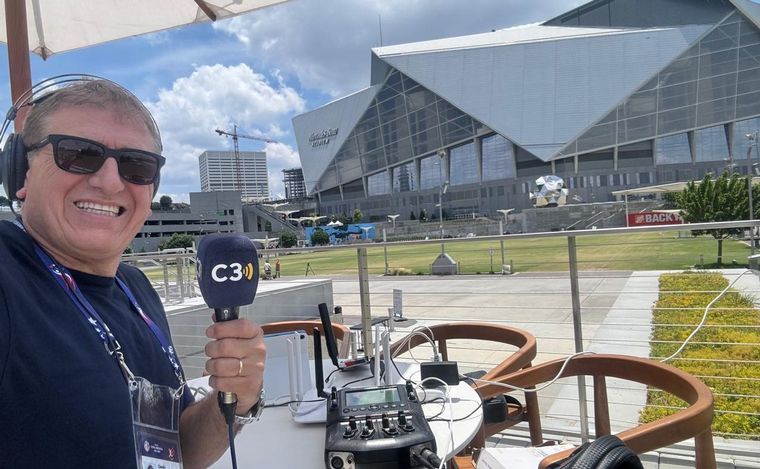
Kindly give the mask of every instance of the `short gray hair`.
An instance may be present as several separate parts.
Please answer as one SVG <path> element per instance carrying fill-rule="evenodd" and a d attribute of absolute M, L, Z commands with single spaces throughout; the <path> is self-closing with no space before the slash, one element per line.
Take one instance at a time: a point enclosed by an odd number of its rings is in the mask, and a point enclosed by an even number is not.
<path fill-rule="evenodd" d="M 138 123 L 143 123 L 152 137 L 155 151 L 159 153 L 163 150 L 160 134 L 157 125 L 150 112 L 140 100 L 130 92 L 116 83 L 103 79 L 85 79 L 64 86 L 41 97 L 35 97 L 32 101 L 31 109 L 25 121 L 23 132 L 23 140 L 26 145 L 32 145 L 44 139 L 48 133 L 47 126 L 49 117 L 62 108 L 78 106 L 93 106 L 102 107 L 118 110 L 121 115 Z"/>

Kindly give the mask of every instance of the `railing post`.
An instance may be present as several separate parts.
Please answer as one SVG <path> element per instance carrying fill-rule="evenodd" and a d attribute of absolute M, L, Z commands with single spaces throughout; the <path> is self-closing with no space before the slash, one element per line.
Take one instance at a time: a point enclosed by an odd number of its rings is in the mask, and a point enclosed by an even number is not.
<path fill-rule="evenodd" d="M 504 244 L 504 240 L 500 239 L 500 245 L 501 261 L 500 266 L 501 264 L 501 274 L 505 274 L 505 268 L 504 270 L 505 262 Z M 500 236 L 504 234 L 503 227 L 503 223 L 500 219 L 499 224 L 499 234 Z"/>
<path fill-rule="evenodd" d="M 583 351 L 583 342 L 581 312 L 579 293 L 576 242 L 575 236 L 568 236 L 568 252 L 571 294 L 574 332 L 575 352 L 578 353 Z M 583 443 L 587 442 L 589 438 L 587 400 L 586 395 L 585 376 L 577 376 L 578 385 L 581 439 Z"/>
<path fill-rule="evenodd" d="M 177 286 L 179 297 L 179 301 L 181 304 L 184 300 L 184 288 L 183 259 L 180 255 L 176 259 L 177 281 Z"/>
<path fill-rule="evenodd" d="M 359 289 L 361 310 L 361 317 L 364 346 L 364 352 L 368 357 L 372 357 L 374 353 L 373 339 L 372 334 L 372 322 L 370 300 L 368 272 L 367 250 L 364 246 L 357 249 L 359 285 Z"/>
<path fill-rule="evenodd" d="M 160 259 L 162 267 L 164 283 L 164 290 L 165 296 L 164 294 L 165 301 L 169 302 L 170 296 L 169 276 L 168 267 L 168 263 L 166 259 Z"/>
<path fill-rule="evenodd" d="M 384 275 L 388 276 L 389 272 L 388 259 L 387 246 L 383 246 L 384 254 Z M 383 228 L 383 243 L 387 242 L 386 230 L 387 229 Z"/>

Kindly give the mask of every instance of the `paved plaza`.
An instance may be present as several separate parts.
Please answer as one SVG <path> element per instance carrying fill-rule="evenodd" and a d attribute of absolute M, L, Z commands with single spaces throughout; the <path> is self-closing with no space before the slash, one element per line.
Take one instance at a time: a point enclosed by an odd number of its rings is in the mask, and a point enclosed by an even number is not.
<path fill-rule="evenodd" d="M 478 321 L 506 324 L 524 329 L 537 336 L 538 348 L 536 363 L 567 356 L 575 352 L 569 274 L 488 275 L 433 278 L 427 277 L 370 277 L 370 299 L 373 316 L 385 316 L 392 305 L 393 289 L 402 290 L 403 314 L 409 321 L 396 323 L 393 337 L 396 341 L 415 327 L 453 321 Z M 579 284 L 583 341 L 583 351 L 648 356 L 652 306 L 657 299 L 660 271 L 633 272 L 590 272 L 580 274 Z M 545 437 L 576 440 L 580 430 L 576 380 L 564 380 L 539 393 Z M 458 341 L 448 348 L 452 359 L 458 361 L 462 370 L 485 369 L 495 365 L 512 352 L 512 348 L 476 341 Z M 613 432 L 629 428 L 647 399 L 645 387 L 617 386 L 613 380 L 608 382 Z M 760 468 L 760 454 L 756 443 L 714 437 L 720 468 Z M 343 307 L 344 323 L 351 325 L 360 322 L 359 287 L 355 278 L 335 277 L 333 281 L 334 302 Z M 690 467 L 689 452 L 694 450 L 688 441 L 658 453 L 644 455 L 646 468 Z M 730 283 L 738 279 L 734 288 L 759 298 L 760 280 L 754 273 L 741 270 L 725 270 L 724 274 Z M 490 439 L 489 444 L 498 445 L 528 444 L 527 429 L 519 428 Z M 423 350 L 415 358 L 429 360 Z"/>

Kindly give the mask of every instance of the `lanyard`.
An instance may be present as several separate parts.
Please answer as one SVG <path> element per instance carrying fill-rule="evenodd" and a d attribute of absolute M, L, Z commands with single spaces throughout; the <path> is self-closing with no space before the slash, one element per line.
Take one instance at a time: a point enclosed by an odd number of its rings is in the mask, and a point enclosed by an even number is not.
<path fill-rule="evenodd" d="M 77 307 L 84 318 L 92 327 L 103 343 L 107 352 L 116 359 L 129 383 L 134 380 L 134 376 L 126 365 L 120 344 L 100 315 L 82 293 L 73 277 L 65 267 L 59 265 L 33 240 L 35 253 L 67 295 Z M 128 298 L 133 308 L 154 334 L 172 367 L 181 387 L 185 382 L 174 348 L 161 330 L 149 316 L 147 316 L 126 284 L 117 275 L 115 279 L 119 287 Z M 26 233 L 24 226 L 17 218 L 13 223 Z"/>

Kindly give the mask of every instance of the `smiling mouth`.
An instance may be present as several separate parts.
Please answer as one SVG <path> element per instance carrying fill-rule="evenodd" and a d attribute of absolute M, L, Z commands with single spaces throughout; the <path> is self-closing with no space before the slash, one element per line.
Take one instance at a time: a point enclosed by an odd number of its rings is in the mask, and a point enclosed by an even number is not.
<path fill-rule="evenodd" d="M 75 203 L 77 208 L 85 212 L 100 215 L 112 217 L 116 217 L 120 215 L 124 212 L 124 208 L 116 205 L 109 205 L 96 203 L 92 202 L 87 202 L 79 201 Z"/>

